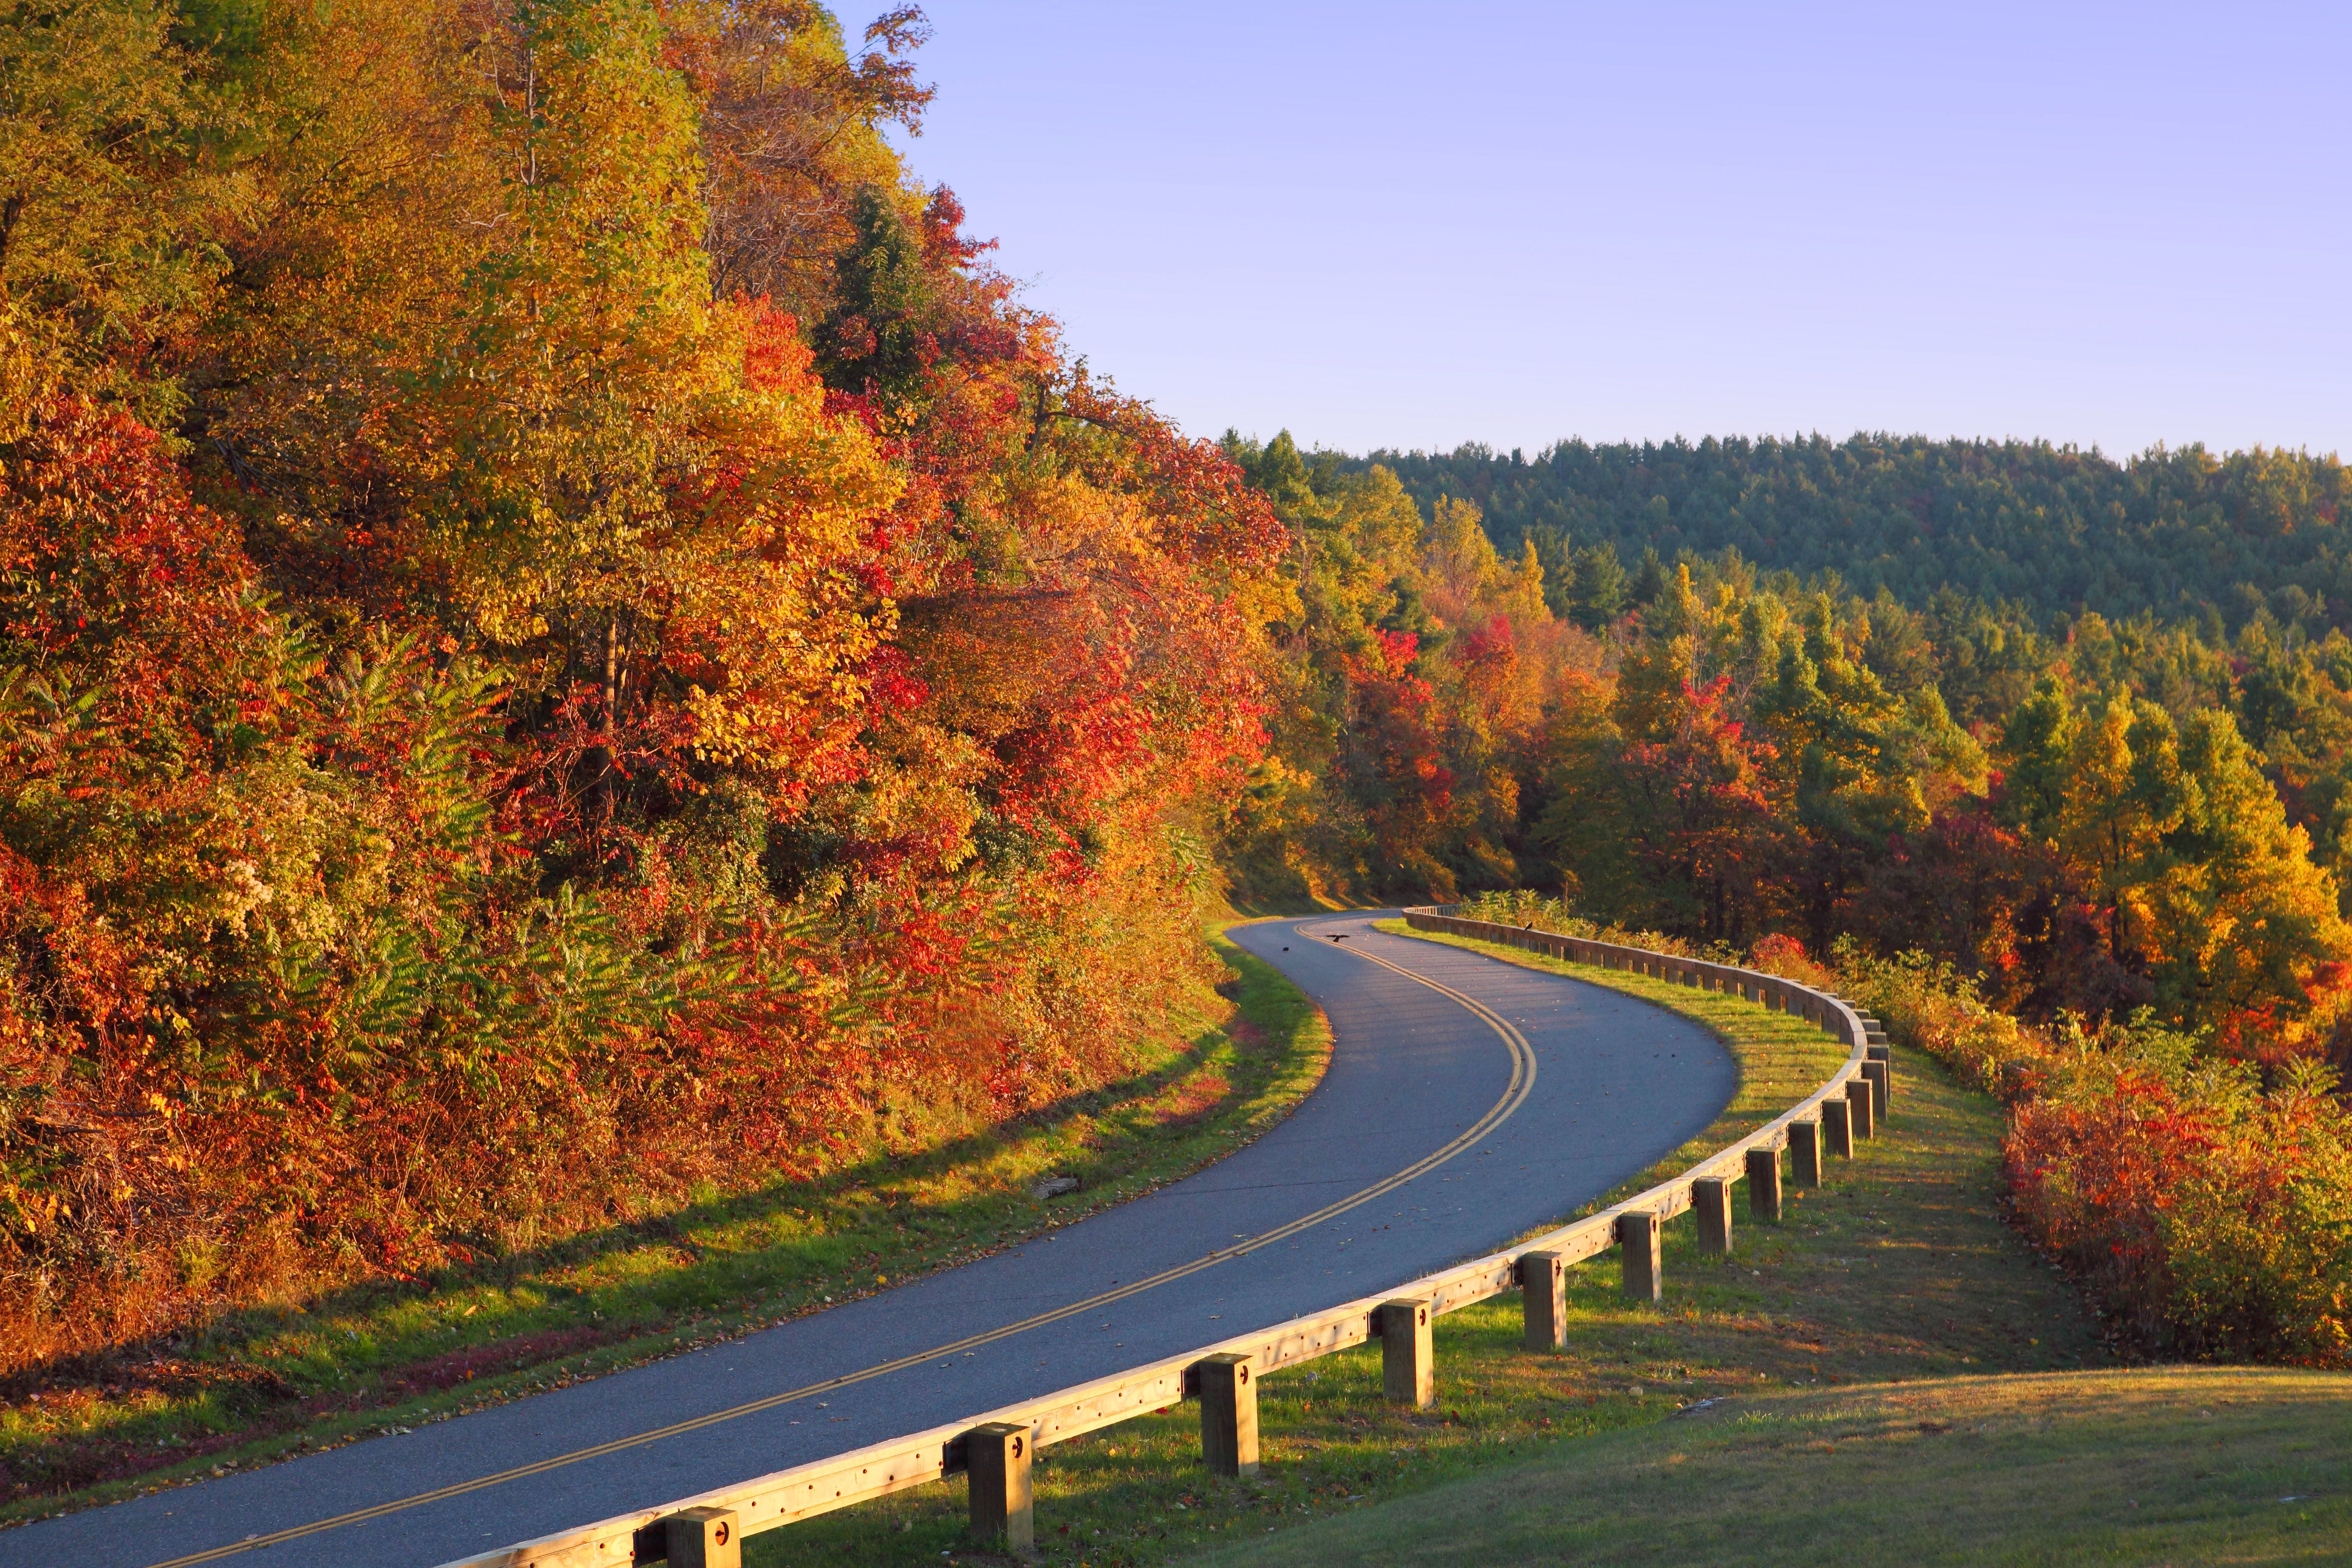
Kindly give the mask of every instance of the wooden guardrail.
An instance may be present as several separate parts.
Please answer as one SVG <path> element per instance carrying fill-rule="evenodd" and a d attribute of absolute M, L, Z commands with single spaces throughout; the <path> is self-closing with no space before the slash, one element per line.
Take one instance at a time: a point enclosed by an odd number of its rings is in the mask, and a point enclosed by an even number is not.
<path fill-rule="evenodd" d="M 1256 1381 L 1265 1373 L 1377 1339 L 1383 1342 L 1384 1392 L 1393 1401 L 1426 1407 L 1434 1401 L 1431 1324 L 1437 1316 L 1520 1289 L 1530 1347 L 1563 1343 L 1565 1268 L 1619 1248 L 1626 1294 L 1653 1301 L 1661 1296 L 1660 1230 L 1668 1220 L 1695 1210 L 1705 1248 L 1731 1249 L 1733 1184 L 1748 1182 L 1751 1215 L 1778 1220 L 1783 1198 L 1780 1151 L 1789 1149 L 1794 1185 L 1820 1185 L 1831 1154 L 1849 1157 L 1889 1110 L 1891 1054 L 1877 1024 L 1841 998 L 1769 973 L 1625 946 L 1461 918 L 1433 908 L 1405 911 L 1413 928 L 1467 936 L 1732 994 L 1808 1020 L 1851 1046 L 1847 1061 L 1811 1095 L 1768 1125 L 1664 1184 L 1524 1243 L 1348 1303 L 966 1419 L 445 1564 L 443 1568 L 622 1568 L 666 1561 L 675 1568 L 740 1568 L 741 1538 L 958 1474 L 968 1476 L 973 1532 L 1022 1550 L 1034 1543 L 1029 1475 L 1035 1450 L 1190 1398 L 1201 1402 L 1204 1461 L 1225 1475 L 1252 1475 L 1257 1468 Z"/>

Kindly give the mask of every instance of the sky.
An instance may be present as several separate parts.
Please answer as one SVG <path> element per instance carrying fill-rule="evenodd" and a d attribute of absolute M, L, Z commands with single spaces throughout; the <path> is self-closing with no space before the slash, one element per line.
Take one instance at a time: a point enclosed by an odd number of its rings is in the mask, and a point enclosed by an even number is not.
<path fill-rule="evenodd" d="M 1542 447 L 1555 442 L 1868 431 L 2057 440 L 2122 456 L 2156 444 L 2352 448 L 2352 126 L 2345 101 L 2352 5 L 1359 5 L 926 0 L 935 35 L 916 58 L 939 91 L 919 138 L 901 141 L 921 179 L 952 185 L 1029 304 L 1059 319 L 1070 350 L 1197 436 L 1239 431 L 1349 450 Z"/>

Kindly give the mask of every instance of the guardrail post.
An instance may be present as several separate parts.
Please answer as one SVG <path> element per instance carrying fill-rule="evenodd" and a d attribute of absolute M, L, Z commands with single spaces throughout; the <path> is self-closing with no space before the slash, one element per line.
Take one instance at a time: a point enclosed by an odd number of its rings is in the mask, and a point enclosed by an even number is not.
<path fill-rule="evenodd" d="M 1385 1400 L 1425 1409 L 1434 1404 L 1433 1357 L 1431 1325 L 1432 1303 L 1424 1300 L 1397 1300 L 1382 1303 L 1378 1311 L 1383 1348 L 1383 1390 Z"/>
<path fill-rule="evenodd" d="M 1869 1059 L 1864 1063 L 1861 1069 L 1864 1079 L 1872 1086 L 1874 1120 L 1882 1121 L 1886 1119 L 1891 1098 L 1891 1078 L 1888 1062 L 1881 1059 Z"/>
<path fill-rule="evenodd" d="M 1846 1093 L 1851 1110 L 1852 1131 L 1857 1141 L 1872 1139 L 1875 1133 L 1874 1111 L 1874 1088 L 1864 1079 L 1849 1079 L 1846 1088 Z"/>
<path fill-rule="evenodd" d="M 1823 1139 L 1822 1122 L 1800 1120 L 1789 1125 L 1792 1184 L 1801 1188 L 1818 1188 L 1822 1184 Z"/>
<path fill-rule="evenodd" d="M 1693 1206 L 1697 1217 L 1701 1250 L 1708 1253 L 1729 1254 L 1733 1250 L 1730 1183 L 1725 1179 L 1709 1177 L 1694 1179 L 1692 1189 Z"/>
<path fill-rule="evenodd" d="M 1849 1159 L 1853 1157 L 1850 1100 L 1832 1098 L 1822 1101 L 1821 1110 L 1823 1152 Z"/>
<path fill-rule="evenodd" d="M 1256 1385 L 1248 1356 L 1221 1352 L 1194 1364 L 1199 1375 L 1202 1451 L 1206 1467 L 1219 1474 L 1244 1479 L 1255 1477 L 1260 1469 Z"/>
<path fill-rule="evenodd" d="M 712 1507 L 698 1507 L 669 1515 L 663 1520 L 666 1560 L 671 1568 L 740 1568 L 741 1555 L 739 1521 L 735 1510 Z"/>
<path fill-rule="evenodd" d="M 1769 1148 L 1749 1149 L 1745 1154 L 1746 1175 L 1749 1192 L 1751 1217 L 1759 1221 L 1777 1223 L 1781 1219 L 1782 1201 L 1781 1173 L 1778 1150 Z"/>
<path fill-rule="evenodd" d="M 1565 1342 L 1565 1258 L 1558 1252 L 1534 1251 L 1521 1255 L 1517 1265 L 1523 1298 L 1523 1318 L 1526 1346 L 1532 1351 L 1559 1348 Z"/>
<path fill-rule="evenodd" d="M 1616 1223 L 1622 1261 L 1622 1294 L 1626 1299 L 1656 1302 L 1662 1299 L 1662 1225 L 1655 1212 L 1638 1211 L 1621 1215 Z"/>
<path fill-rule="evenodd" d="M 1031 1431 L 1026 1424 L 988 1423 L 966 1433 L 971 1534 L 985 1543 L 1002 1539 L 1010 1550 L 1025 1552 L 1034 1548 Z"/>

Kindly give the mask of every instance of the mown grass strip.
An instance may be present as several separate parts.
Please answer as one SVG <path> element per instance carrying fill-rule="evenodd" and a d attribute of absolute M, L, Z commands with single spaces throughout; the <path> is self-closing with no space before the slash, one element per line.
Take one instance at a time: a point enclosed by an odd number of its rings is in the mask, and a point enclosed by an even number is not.
<path fill-rule="evenodd" d="M 1330 1046 L 1320 1014 L 1276 972 L 1218 935 L 1211 939 L 1230 976 L 1165 1043 L 1147 1047 L 1129 1079 L 1006 1126 L 980 1130 L 917 1153 L 881 1157 L 819 1182 L 781 1184 L 742 1197 L 715 1198 L 642 1223 L 406 1289 L 361 1291 L 279 1311 L 244 1311 L 223 1318 L 169 1363 L 121 1382 L 33 1390 L 0 1408 L 0 1473 L 13 1495 L 0 1508 L 2 1525 L 415 1426 L 730 1338 L 1025 1239 L 1179 1178 L 1256 1137 L 1285 1117 L 1319 1079 Z M 1043 1200 L 1033 1190 L 1049 1175 L 1076 1180 L 1076 1190 Z"/>
<path fill-rule="evenodd" d="M 1200 1466 L 1196 1408 L 1189 1405 L 1042 1452 L 1035 1475 L 1040 1552 L 1045 1563 L 1118 1565 L 1163 1563 L 1244 1537 L 1276 1540 L 1294 1527 L 1531 1459 L 1573 1440 L 1647 1426 L 1706 1400 L 1969 1373 L 2095 1365 L 2105 1352 L 2065 1285 L 1999 1223 L 1993 1187 L 1999 1110 L 1923 1063 L 1904 1063 L 1895 1121 L 1854 1163 L 1834 1162 L 1829 1188 L 1792 1195 L 1785 1224 L 1749 1226 L 1741 1198 L 1730 1258 L 1701 1254 L 1687 1218 L 1667 1227 L 1664 1306 L 1630 1305 L 1620 1299 L 1613 1256 L 1570 1272 L 1569 1345 L 1554 1355 L 1524 1351 L 1517 1297 L 1504 1296 L 1439 1321 L 1437 1410 L 1404 1413 L 1381 1400 L 1379 1350 L 1370 1347 L 1267 1377 L 1260 1390 L 1265 1471 L 1254 1483 L 1220 1480 Z M 1637 1190 L 1753 1130 L 1811 1091 L 1843 1057 L 1818 1029 L 1712 994 L 1498 949 L 1497 955 L 1640 995 L 1714 1026 L 1741 1063 L 1742 1086 L 1716 1125 L 1609 1199 Z M 748 1540 L 747 1563 L 889 1566 L 992 1560 L 965 1540 L 962 1485 L 950 1482 Z"/>
<path fill-rule="evenodd" d="M 2352 1390 L 2339 1373 L 2203 1367 L 1965 1378 L 1735 1401 L 1554 1449 L 1544 1457 L 1303 1529 L 1205 1552 L 1189 1560 L 1203 1568 L 1376 1563 L 1391 1568 L 1507 1563 L 1815 1565 L 1822 1563 L 2312 1563 L 2352 1561 Z"/>

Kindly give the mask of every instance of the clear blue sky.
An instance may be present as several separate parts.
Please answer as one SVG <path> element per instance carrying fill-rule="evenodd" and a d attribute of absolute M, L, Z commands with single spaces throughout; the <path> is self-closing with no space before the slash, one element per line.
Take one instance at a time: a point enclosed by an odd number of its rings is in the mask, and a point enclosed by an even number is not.
<path fill-rule="evenodd" d="M 928 0 L 937 35 L 919 58 L 940 96 L 910 155 L 925 179 L 952 184 L 1032 302 L 1064 321 L 1071 348 L 1198 435 L 1238 428 L 1342 447 L 1540 447 L 1555 439 L 1877 430 L 2065 440 L 2122 455 L 2156 442 L 2352 450 L 2352 5 L 1349 5 Z"/>

